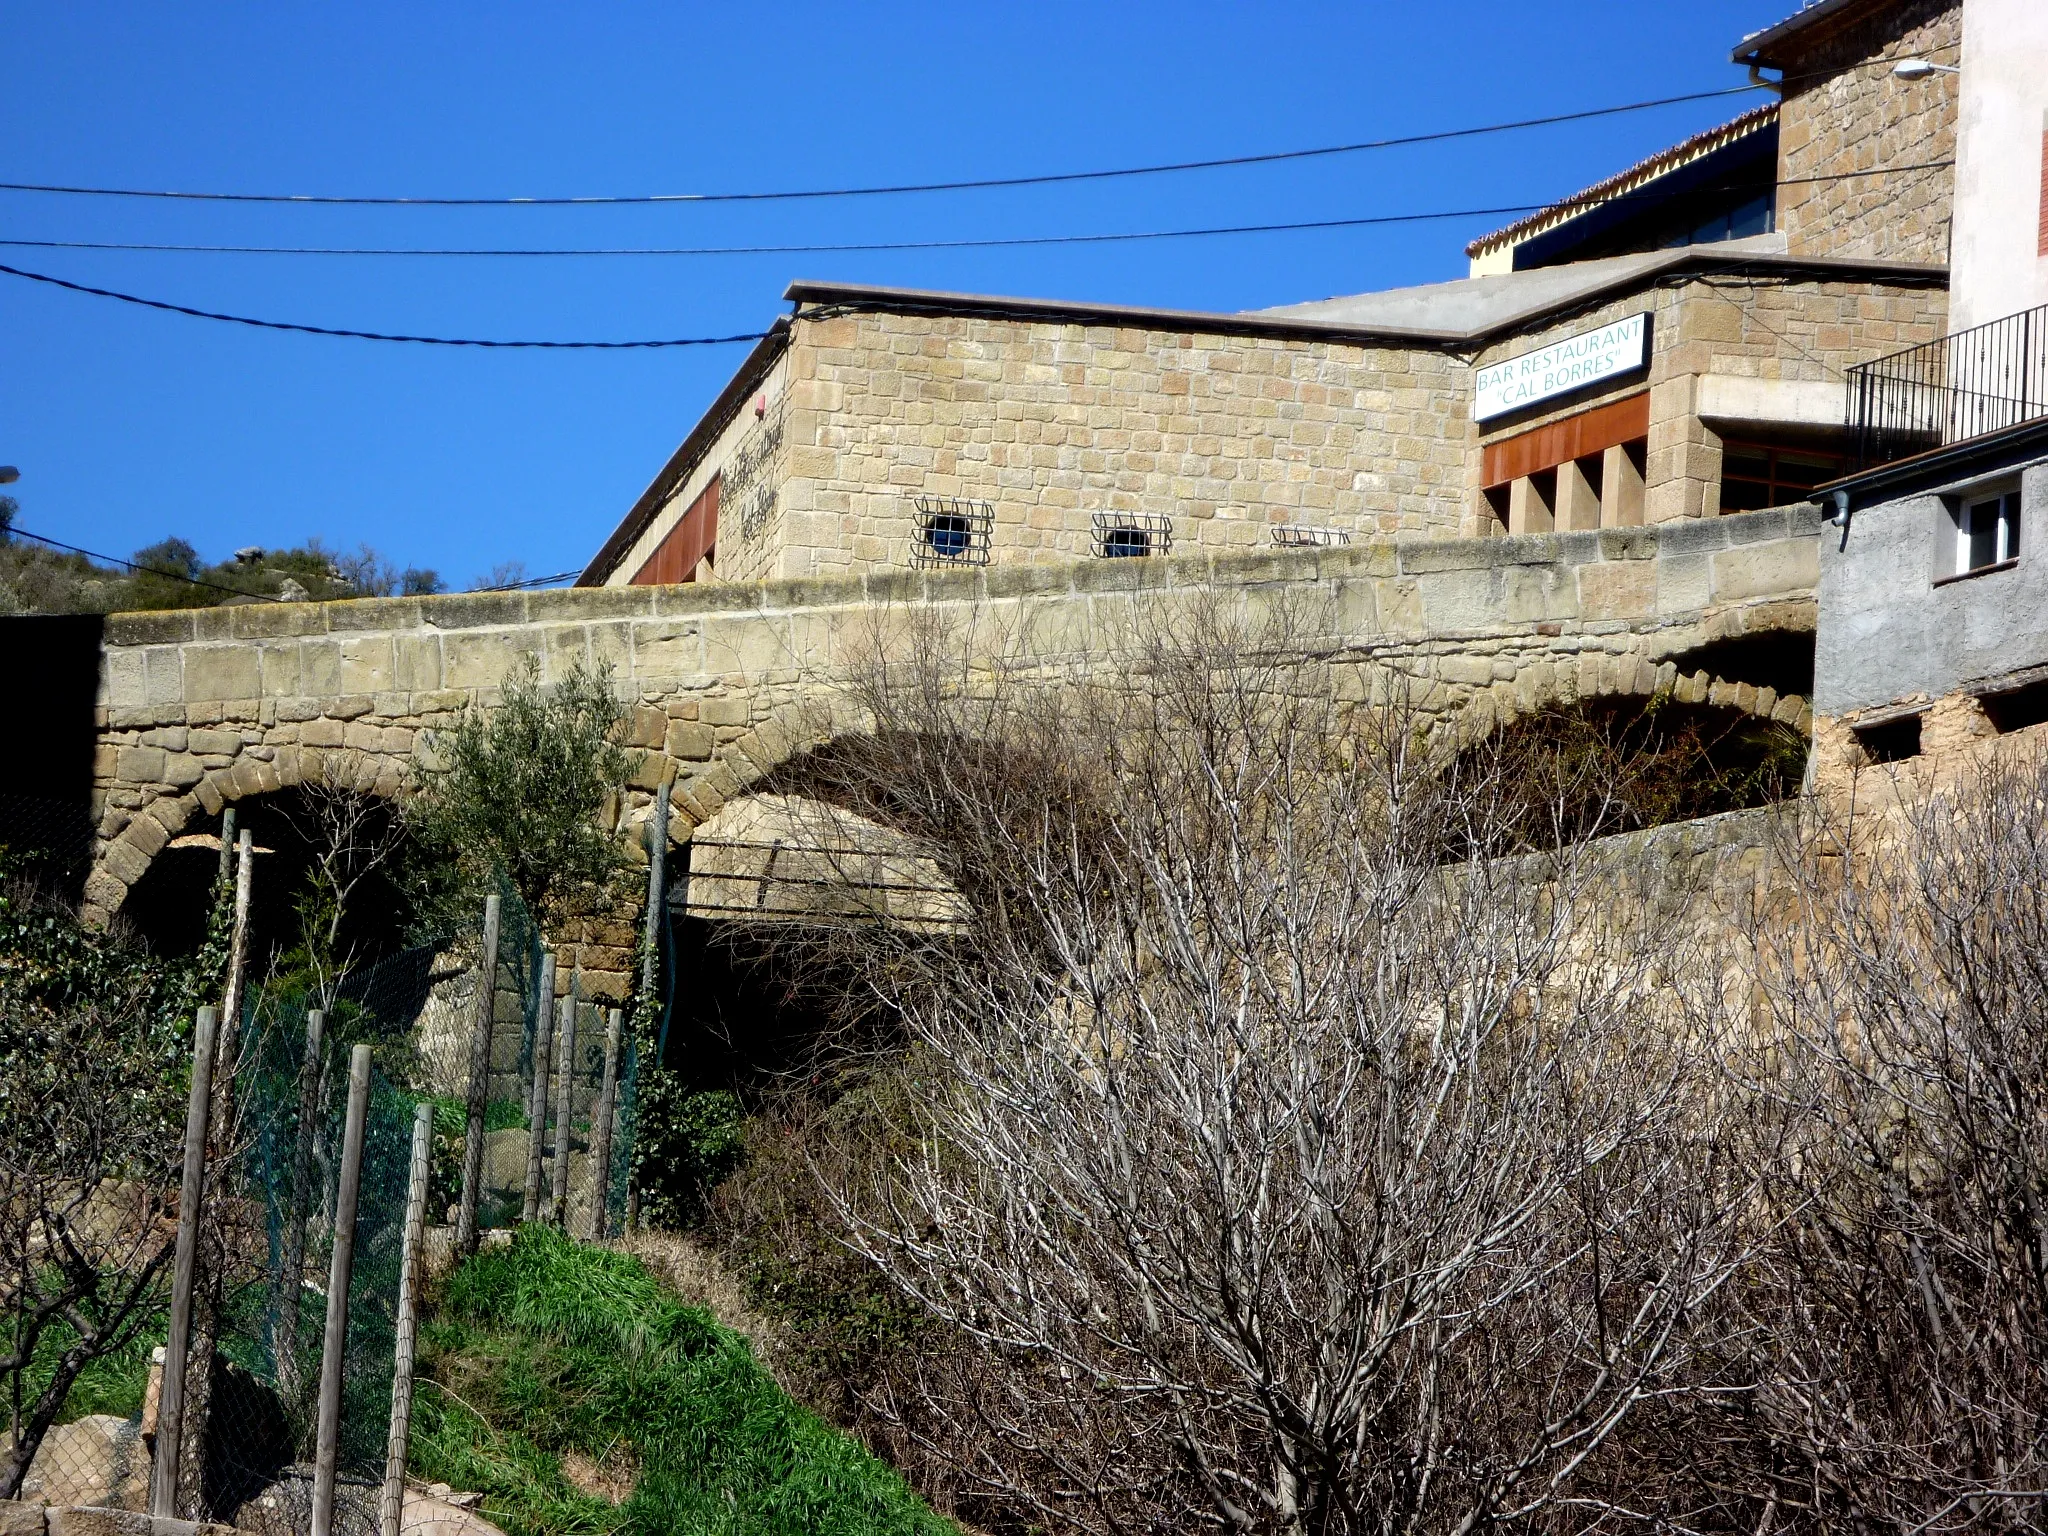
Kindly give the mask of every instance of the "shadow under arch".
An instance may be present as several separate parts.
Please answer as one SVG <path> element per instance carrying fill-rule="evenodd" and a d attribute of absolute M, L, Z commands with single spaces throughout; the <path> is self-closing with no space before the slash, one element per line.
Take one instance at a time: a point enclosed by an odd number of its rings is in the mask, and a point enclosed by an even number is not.
<path fill-rule="evenodd" d="M 1755 690 L 1691 679 L 1684 689 L 1559 696 L 1494 721 L 1488 731 L 1463 733 L 1453 772 L 1490 799 L 1482 837 L 1488 853 L 1502 855 L 1553 848 L 1563 841 L 1636 831 L 1766 806 L 1797 797 L 1801 789 L 1809 746 L 1807 731 L 1756 706 Z M 1469 857 L 1470 848 L 1446 850 L 1449 857 Z"/>
<path fill-rule="evenodd" d="M 299 941 L 298 897 L 304 892 L 318 850 L 313 806 L 303 782 L 296 777 L 274 788 L 225 800 L 236 812 L 238 829 L 247 829 L 257 850 L 250 916 L 251 974 L 260 974 L 270 961 Z M 202 942 L 220 867 L 221 816 L 199 816 L 151 858 L 119 909 L 121 918 L 157 953 L 189 953 Z M 406 948 L 402 897 L 394 863 L 371 873 L 353 894 L 340 931 L 338 951 L 367 964 Z M 373 831 L 386 831 L 402 813 L 399 803 L 367 784 L 356 791 L 369 799 Z"/>

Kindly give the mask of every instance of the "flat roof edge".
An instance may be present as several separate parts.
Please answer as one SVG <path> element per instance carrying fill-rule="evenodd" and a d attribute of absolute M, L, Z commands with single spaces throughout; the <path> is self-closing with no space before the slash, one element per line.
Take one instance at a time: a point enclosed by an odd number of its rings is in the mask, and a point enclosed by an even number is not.
<path fill-rule="evenodd" d="M 926 312 L 1122 326 L 1144 329 L 1381 342 L 1435 347 L 1460 345 L 1466 338 L 1463 332 L 1420 328 L 1374 327 L 1269 314 L 1262 312 L 1206 312 L 1093 302 L 976 294 L 799 279 L 788 286 L 783 298 L 800 304 L 841 305 L 893 312 Z"/>

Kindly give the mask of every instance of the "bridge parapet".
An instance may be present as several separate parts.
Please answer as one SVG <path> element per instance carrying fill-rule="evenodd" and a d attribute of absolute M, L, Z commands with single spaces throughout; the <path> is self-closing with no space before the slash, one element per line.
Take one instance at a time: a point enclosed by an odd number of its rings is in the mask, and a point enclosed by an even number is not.
<path fill-rule="evenodd" d="M 849 729 L 840 681 L 921 608 L 958 620 L 971 643 L 1049 663 L 1084 659 L 1146 603 L 1197 595 L 1246 605 L 1297 592 L 1321 618 L 1313 649 L 1366 697 L 1374 671 L 1415 678 L 1427 707 L 1481 726 L 1559 697 L 1652 690 L 1671 658 L 1710 642 L 1762 630 L 1811 631 L 1818 570 L 1818 512 L 1799 508 L 1648 527 L 1462 541 L 1397 540 L 1343 547 L 948 571 L 892 571 L 768 583 L 470 594 L 112 615 L 105 628 L 93 804 L 100 838 L 86 896 L 92 917 L 110 917 L 165 843 L 199 814 L 321 774 L 334 753 L 356 753 L 380 791 L 396 794 L 419 732 L 447 724 L 467 701 L 493 702 L 506 676 L 531 654 L 552 677 L 576 661 L 613 663 L 646 762 L 624 814 L 636 815 L 663 778 L 675 781 L 681 835 L 822 731 Z M 1702 695 L 1805 725 L 1804 702 L 1707 680 L 1693 684 Z"/>

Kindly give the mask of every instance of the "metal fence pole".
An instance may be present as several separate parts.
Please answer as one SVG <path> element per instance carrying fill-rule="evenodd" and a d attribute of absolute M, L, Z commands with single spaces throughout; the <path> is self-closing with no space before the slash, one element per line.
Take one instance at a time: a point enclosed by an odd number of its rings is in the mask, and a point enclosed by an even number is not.
<path fill-rule="evenodd" d="M 358 1043 L 351 1051 L 347 1108 L 336 1205 L 319 1394 L 310 1536 L 331 1536 L 348 1320 L 348 1305 L 370 1080 L 370 1046 Z"/>
<path fill-rule="evenodd" d="M 187 1357 L 189 1349 L 199 1230 L 202 1213 L 217 1011 L 208 1005 L 197 1011 L 166 1353 L 159 1394 L 155 1452 L 150 1495 L 150 1514 L 163 1518 L 174 1518 L 179 1481 Z"/>
<path fill-rule="evenodd" d="M 501 897 L 494 892 L 486 897 L 476 1016 L 473 1027 L 463 1171 L 455 1246 L 459 1254 L 474 1253 L 477 1242 L 479 1201 L 495 1007 L 495 986 L 500 937 Z"/>
<path fill-rule="evenodd" d="M 432 1105 L 421 1103 L 415 1112 L 396 1319 L 392 1396 L 385 1476 L 380 1509 L 380 1536 L 400 1536 L 408 1446 L 415 1346 L 419 1253 L 423 1233 L 432 1141 Z"/>
<path fill-rule="evenodd" d="M 300 1074 L 298 1111 L 282 1267 L 279 1280 L 280 1300 L 276 1329 L 276 1356 L 279 1384 L 288 1403 L 297 1404 L 302 1385 L 298 1368 L 297 1345 L 313 1152 L 319 1114 L 319 1086 L 321 1075 L 325 1011 L 316 1008 L 307 1012 L 304 1054 Z"/>
<path fill-rule="evenodd" d="M 556 963 L 552 951 L 543 954 L 532 1058 L 532 1078 L 529 1094 L 529 1148 L 523 1195 L 521 1221 L 530 1222 L 538 1218 L 541 1173 L 545 1151 L 545 1130 L 549 1103 L 547 1094 L 555 1003 L 553 994 Z"/>
<path fill-rule="evenodd" d="M 603 1072 L 598 1100 L 593 1113 L 591 1161 L 594 1195 L 590 1232 L 591 1241 L 604 1241 L 608 1235 L 608 1205 L 613 1137 L 613 1122 L 616 1110 L 621 1022 L 621 1010 L 613 1008 L 608 1010 L 604 1047 Z"/>
<path fill-rule="evenodd" d="M 574 1070 L 578 1025 L 580 980 L 573 982 L 570 995 L 562 1001 L 560 1031 L 560 1052 L 555 1089 L 556 1119 L 554 1142 L 554 1163 L 551 1175 L 551 1203 L 550 1220 L 565 1231 L 569 1180 L 569 1161 L 572 1137 Z"/>

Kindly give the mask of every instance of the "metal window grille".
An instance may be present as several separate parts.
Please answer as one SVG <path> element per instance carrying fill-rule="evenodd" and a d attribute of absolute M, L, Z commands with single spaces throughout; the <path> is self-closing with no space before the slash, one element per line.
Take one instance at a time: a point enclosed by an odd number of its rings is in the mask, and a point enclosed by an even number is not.
<path fill-rule="evenodd" d="M 1112 512 L 1091 513 L 1091 549 L 1097 558 L 1143 557 L 1170 553 L 1172 540 L 1171 518 L 1164 514 Z"/>
<path fill-rule="evenodd" d="M 952 497 L 921 496 L 913 499 L 916 513 L 915 563 L 921 567 L 984 566 L 989 563 L 993 517 L 992 502 Z"/>
<path fill-rule="evenodd" d="M 1855 469 L 1862 469 L 2048 417 L 2048 306 L 2042 306 L 1847 369 L 1847 420 Z"/>
<path fill-rule="evenodd" d="M 1279 547 L 1326 547 L 1348 545 L 1351 541 L 1350 530 L 1331 527 L 1304 525 L 1276 525 L 1271 530 L 1272 542 Z"/>

